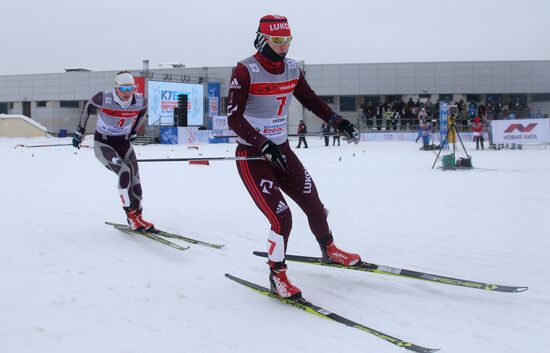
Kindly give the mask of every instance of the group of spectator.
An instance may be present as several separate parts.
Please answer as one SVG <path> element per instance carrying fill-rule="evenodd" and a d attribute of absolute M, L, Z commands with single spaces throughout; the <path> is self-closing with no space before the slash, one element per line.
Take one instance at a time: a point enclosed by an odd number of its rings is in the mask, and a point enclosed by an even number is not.
<path fill-rule="evenodd" d="M 332 146 L 335 146 L 336 142 L 340 147 L 340 135 L 336 131 L 332 132 L 331 127 L 328 123 L 323 123 L 321 127 L 321 133 L 324 138 L 325 146 L 329 146 L 330 137 L 332 134 L 333 140 Z M 303 120 L 300 120 L 298 127 L 297 132 L 299 139 L 298 146 L 297 144 L 296 148 L 301 148 L 302 143 L 304 144 L 304 148 L 309 148 L 306 139 L 307 132 L 307 127 Z"/>
<path fill-rule="evenodd" d="M 434 119 L 439 116 L 439 101 L 434 105 L 429 99 L 425 102 L 415 101 L 410 97 L 407 104 L 401 99 L 391 102 L 379 102 L 375 103 L 365 100 L 361 106 L 361 119 L 367 130 L 417 130 L 422 119 Z"/>
<path fill-rule="evenodd" d="M 340 137 L 336 130 L 333 131 L 335 132 L 331 132 L 331 127 L 328 123 L 323 123 L 321 127 L 321 131 L 323 135 L 325 144 L 325 147 L 329 146 L 330 136 L 332 134 L 333 138 L 332 144 L 334 147 L 337 141 L 338 146 L 340 146 Z"/>
<path fill-rule="evenodd" d="M 390 102 L 381 102 L 363 101 L 360 112 L 362 125 L 366 126 L 366 130 L 418 130 L 423 120 L 431 120 L 435 125 L 439 119 L 439 99 L 433 104 L 429 98 L 424 102 L 410 98 L 406 103 L 401 99 Z M 548 114 L 542 114 L 541 110 L 523 106 L 519 99 L 503 103 L 500 99 L 489 99 L 484 104 L 472 101 L 467 103 L 462 99 L 453 103 L 457 110 L 449 112 L 456 116 L 457 126 L 458 131 L 469 131 L 476 117 L 480 117 L 484 124 L 494 120 L 529 118 L 548 118 Z"/>
<path fill-rule="evenodd" d="M 360 111 L 361 125 L 366 126 L 366 130 L 388 130 L 418 131 L 417 142 L 421 137 L 424 147 L 428 146 L 431 134 L 434 130 L 438 130 L 440 99 L 433 103 L 429 98 L 425 101 L 418 99 L 414 101 L 411 96 L 406 103 L 401 99 L 388 102 L 376 102 L 363 100 Z M 519 99 L 502 103 L 500 98 L 493 99 L 489 98 L 484 104 L 473 101 L 467 102 L 461 99 L 449 104 L 453 107 L 449 112 L 455 119 L 455 125 L 458 131 L 473 131 L 476 148 L 484 148 L 483 133 L 489 127 L 492 120 L 499 120 L 529 118 L 535 119 L 548 118 L 548 114 L 542 114 L 541 110 L 524 106 Z M 330 125 L 324 123 L 321 127 L 321 132 L 324 138 L 325 146 L 329 146 L 330 136 L 333 136 L 333 147 L 336 143 L 340 146 L 340 136 L 332 133 Z M 303 142 L 305 148 L 309 148 L 305 139 L 307 127 L 301 119 L 298 128 L 298 134 L 305 134 L 300 136 L 297 148 L 300 148 Z"/>

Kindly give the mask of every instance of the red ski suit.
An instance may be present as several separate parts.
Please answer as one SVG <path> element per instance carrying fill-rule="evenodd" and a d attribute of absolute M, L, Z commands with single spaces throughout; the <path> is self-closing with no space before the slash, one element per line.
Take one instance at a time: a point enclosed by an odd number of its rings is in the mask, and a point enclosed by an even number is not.
<path fill-rule="evenodd" d="M 285 135 L 278 145 L 285 156 L 288 167 L 286 171 L 264 160 L 244 161 L 237 161 L 237 167 L 243 183 L 256 205 L 267 218 L 272 226 L 268 242 L 268 248 L 271 261 L 278 262 L 284 261 L 284 255 L 292 226 L 292 214 L 284 197 L 282 191 L 295 201 L 304 212 L 308 218 L 310 228 L 320 245 L 324 246 L 332 242 L 332 235 L 328 225 L 326 211 L 323 204 L 319 198 L 317 190 L 313 180 L 298 158 L 291 149 Z M 246 66 L 241 63 L 234 68 L 231 79 L 228 101 L 228 122 L 231 129 L 243 140 L 251 146 L 239 142 L 236 152 L 236 157 L 262 156 L 260 149 L 262 145 L 268 138 L 259 132 L 244 115 L 249 102 L 251 81 L 250 74 Z M 332 110 L 309 86 L 301 70 L 292 94 L 305 107 L 327 122 L 335 114 Z M 260 53 L 255 53 L 254 57 L 268 73 L 274 75 L 282 74 L 285 70 L 285 62 L 276 62 L 272 61 Z"/>

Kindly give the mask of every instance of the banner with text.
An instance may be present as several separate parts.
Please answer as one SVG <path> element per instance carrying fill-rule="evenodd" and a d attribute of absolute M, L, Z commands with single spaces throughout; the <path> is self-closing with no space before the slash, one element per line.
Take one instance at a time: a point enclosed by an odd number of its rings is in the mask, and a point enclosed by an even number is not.
<path fill-rule="evenodd" d="M 449 105 L 448 103 L 444 101 L 440 101 L 439 111 L 439 115 L 440 135 L 441 141 L 444 141 L 446 136 L 447 136 L 448 125 Z M 446 141 L 444 146 L 442 147 L 444 148 L 448 148 L 448 141 Z"/>
<path fill-rule="evenodd" d="M 220 109 L 220 95 L 221 87 L 220 83 L 218 83 L 208 82 L 208 116 L 212 116 L 220 114 L 219 107 Z"/>
<path fill-rule="evenodd" d="M 493 120 L 491 124 L 492 128 L 493 142 L 498 144 L 503 143 L 537 144 L 550 143 L 550 119 L 522 119 L 520 120 Z"/>
<path fill-rule="evenodd" d="M 173 125 L 174 121 L 173 110 L 178 104 L 178 95 L 183 94 L 188 95 L 188 125 L 193 126 L 199 126 L 203 125 L 203 85 L 199 84 L 191 84 L 170 82 L 154 81 L 148 81 L 148 97 L 149 95 L 148 110 L 149 117 L 148 119 L 149 125 Z"/>

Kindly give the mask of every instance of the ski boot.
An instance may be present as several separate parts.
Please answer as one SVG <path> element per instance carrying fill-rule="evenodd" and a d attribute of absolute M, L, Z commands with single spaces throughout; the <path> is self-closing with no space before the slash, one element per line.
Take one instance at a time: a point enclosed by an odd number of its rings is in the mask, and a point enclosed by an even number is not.
<path fill-rule="evenodd" d="M 137 210 L 130 208 L 126 208 L 123 210 L 125 210 L 127 218 L 127 222 L 131 230 L 136 231 L 142 231 L 144 230 L 144 226 L 139 219 L 137 214 Z"/>
<path fill-rule="evenodd" d="M 269 261 L 270 267 L 270 273 L 269 278 L 272 292 L 283 298 L 293 299 L 293 300 L 302 298 L 301 290 L 290 282 L 286 274 L 287 267 L 286 264 Z"/>
<path fill-rule="evenodd" d="M 141 209 L 136 210 L 136 214 L 138 219 L 144 227 L 146 232 L 153 232 L 155 233 L 159 231 L 155 228 L 154 224 L 143 219 L 142 214 L 142 212 L 143 208 L 139 208 Z"/>
<path fill-rule="evenodd" d="M 131 230 L 135 231 L 150 232 L 155 232 L 156 230 L 153 224 L 144 220 L 141 213 L 143 209 L 124 208 L 127 216 L 127 221 L 129 226 Z"/>
<path fill-rule="evenodd" d="M 327 263 L 334 263 L 339 264 L 345 266 L 353 266 L 362 262 L 360 257 L 358 254 L 350 253 L 341 250 L 334 245 L 334 242 L 332 242 L 325 247 L 321 247 L 323 261 Z"/>

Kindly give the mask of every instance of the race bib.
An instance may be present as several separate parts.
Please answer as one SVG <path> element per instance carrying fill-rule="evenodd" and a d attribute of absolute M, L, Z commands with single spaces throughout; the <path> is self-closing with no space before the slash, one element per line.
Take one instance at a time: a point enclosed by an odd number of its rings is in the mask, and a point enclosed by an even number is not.
<path fill-rule="evenodd" d="M 285 114 L 284 116 L 272 118 L 271 119 L 259 118 L 245 117 L 255 129 L 263 135 L 270 139 L 276 139 L 279 137 L 287 137 L 287 117 Z"/>

